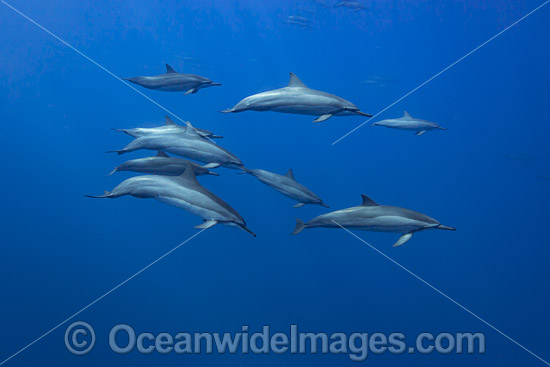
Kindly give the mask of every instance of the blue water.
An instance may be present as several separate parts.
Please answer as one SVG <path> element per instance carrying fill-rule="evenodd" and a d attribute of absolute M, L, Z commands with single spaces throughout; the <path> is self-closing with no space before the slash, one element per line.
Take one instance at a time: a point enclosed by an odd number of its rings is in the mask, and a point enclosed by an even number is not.
<path fill-rule="evenodd" d="M 285 173 L 291 166 L 298 181 L 312 189 L 334 210 L 358 205 L 362 193 L 378 202 L 419 210 L 458 230 L 418 232 L 406 245 L 392 249 L 396 234 L 364 232 L 354 233 L 544 359 L 550 358 L 546 329 L 550 326 L 548 214 L 550 181 L 548 100 L 550 96 L 548 30 L 550 7 L 546 6 L 378 117 L 400 117 L 404 110 L 449 129 L 420 135 L 366 125 L 335 145 L 331 144 L 366 119 L 361 117 L 337 117 L 312 125 L 313 116 L 250 112 L 229 115 L 217 113 L 251 94 L 287 85 L 290 70 L 309 87 L 333 93 L 356 103 L 362 110 L 373 115 L 538 6 L 542 1 L 498 1 L 368 2 L 369 11 L 328 8 L 313 1 L 133 1 L 13 1 L 12 5 L 120 77 L 161 74 L 167 62 L 179 71 L 201 74 L 224 85 L 189 95 L 138 89 L 181 117 L 225 137 L 218 143 L 241 158 L 247 167 Z M 274 331 L 287 331 L 292 323 L 311 332 L 403 332 L 410 341 L 420 332 L 483 332 L 486 336 L 486 354 L 370 355 L 363 364 L 391 366 L 544 365 L 537 359 L 343 230 L 315 229 L 290 237 L 297 216 L 306 221 L 329 210 L 316 205 L 293 209 L 293 202 L 247 175 L 236 175 L 234 170 L 218 169 L 221 177 L 200 177 L 201 184 L 235 207 L 258 237 L 222 225 L 209 229 L 7 362 L 6 366 L 54 365 L 213 366 L 356 366 L 346 355 L 236 355 L 116 354 L 108 347 L 107 336 L 114 324 L 129 323 L 139 332 L 238 332 L 243 324 L 258 332 L 267 324 Z M 0 226 L 2 255 L 0 259 L 0 358 L 1 362 L 197 232 L 201 219 L 156 201 L 125 197 L 114 200 L 94 200 L 83 197 L 112 189 L 132 173 L 105 174 L 126 159 L 151 155 L 143 151 L 117 157 L 103 152 L 124 147 L 131 138 L 109 129 L 161 125 L 165 112 L 3 4 L 0 4 L 0 154 L 2 161 Z M 94 326 L 98 342 L 90 354 L 80 357 L 68 353 L 63 341 L 66 325 L 80 319 Z M 288 15 L 307 16 L 313 23 L 308 30 L 284 22 Z"/>

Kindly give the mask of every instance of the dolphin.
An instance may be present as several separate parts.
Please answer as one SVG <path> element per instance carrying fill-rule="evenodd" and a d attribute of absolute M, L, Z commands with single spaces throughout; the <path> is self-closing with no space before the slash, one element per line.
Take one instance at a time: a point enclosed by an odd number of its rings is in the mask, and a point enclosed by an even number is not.
<path fill-rule="evenodd" d="M 249 169 L 243 168 L 243 173 L 247 173 L 255 177 L 260 181 L 286 196 L 298 202 L 299 203 L 293 206 L 297 208 L 307 204 L 317 204 L 329 208 L 319 197 L 300 183 L 296 182 L 292 169 L 289 169 L 285 176 L 260 169 Z"/>
<path fill-rule="evenodd" d="M 212 163 L 204 165 L 200 165 L 194 162 L 182 158 L 170 157 L 165 153 L 159 150 L 155 156 L 130 160 L 123 163 L 108 174 L 109 177 L 116 172 L 121 171 L 128 171 L 152 174 L 176 176 L 182 175 L 187 167 L 191 166 L 196 176 L 203 175 L 212 175 L 219 176 L 219 174 L 210 171 L 209 169 L 218 167 L 219 163 Z"/>
<path fill-rule="evenodd" d="M 414 131 L 417 133 L 414 135 L 423 135 L 426 131 L 439 129 L 440 130 L 448 130 L 445 128 L 441 127 L 436 123 L 420 119 L 413 118 L 407 111 L 404 111 L 403 117 L 394 119 L 388 119 L 379 121 L 372 124 L 371 126 L 384 126 L 390 128 L 402 130 Z"/>
<path fill-rule="evenodd" d="M 288 24 L 292 24 L 297 25 L 303 28 L 311 28 L 311 22 L 308 18 L 301 16 L 291 15 L 287 17 L 286 22 Z"/>
<path fill-rule="evenodd" d="M 304 85 L 294 73 L 290 73 L 290 79 L 289 83 L 286 87 L 252 95 L 242 100 L 232 108 L 221 111 L 222 113 L 239 112 L 250 110 L 257 111 L 269 111 L 287 113 L 320 116 L 312 122 L 321 122 L 326 120 L 333 116 L 356 115 L 371 117 L 371 115 L 361 112 L 357 106 L 350 102 L 337 96 L 324 92 L 311 89 Z"/>
<path fill-rule="evenodd" d="M 222 84 L 212 82 L 210 79 L 200 76 L 192 74 L 179 73 L 174 70 L 170 65 L 166 64 L 166 73 L 164 74 L 153 76 L 142 76 L 123 79 L 149 89 L 153 89 L 161 91 L 176 92 L 181 92 L 185 91 L 185 95 L 195 93 L 200 89 L 201 89 L 213 86 L 219 86 Z"/>
<path fill-rule="evenodd" d="M 351 9 L 355 11 L 367 10 L 367 7 L 363 4 L 359 2 L 353 1 L 341 1 L 341 2 L 335 5 L 334 7 L 345 7 Z"/>
<path fill-rule="evenodd" d="M 369 231 L 384 232 L 403 233 L 399 239 L 393 246 L 395 247 L 400 246 L 407 242 L 415 232 L 431 229 L 455 230 L 455 228 L 443 225 L 434 219 L 418 212 L 408 209 L 377 204 L 371 199 L 365 195 L 362 195 L 362 205 L 340 210 L 321 215 L 305 223 L 296 218 L 296 226 L 292 234 L 297 234 L 307 228 L 325 227 L 326 228 L 338 228 L 342 227 L 353 229 Z"/>
<path fill-rule="evenodd" d="M 135 138 L 146 135 L 161 133 L 183 132 L 186 130 L 187 126 L 178 125 L 171 119 L 167 116 L 165 116 L 165 125 L 163 126 L 151 128 L 143 128 L 121 129 L 114 129 L 112 130 L 123 132 Z M 207 138 L 213 139 L 214 138 L 223 138 L 223 136 L 216 135 L 210 131 L 203 129 L 193 127 L 196 132 L 201 136 Z M 190 122 L 185 122 L 188 124 Z"/>
<path fill-rule="evenodd" d="M 125 195 L 129 195 L 138 198 L 152 198 L 187 211 L 202 218 L 205 222 L 194 228 L 206 229 L 218 224 L 240 227 L 254 236 L 256 236 L 247 226 L 243 218 L 234 209 L 221 199 L 199 184 L 191 167 L 179 176 L 168 176 L 146 175 L 129 178 L 118 185 L 110 192 L 106 192 L 100 196 L 85 196 L 93 198 L 117 198 Z"/>
<path fill-rule="evenodd" d="M 121 150 L 110 151 L 107 153 L 115 153 L 122 154 L 142 149 L 146 149 L 158 151 L 163 151 L 205 163 L 216 163 L 228 168 L 241 169 L 243 165 L 239 158 L 223 148 L 202 137 L 193 129 L 191 124 L 187 124 L 189 128 L 182 132 L 163 133 L 140 136 L 134 140 Z"/>

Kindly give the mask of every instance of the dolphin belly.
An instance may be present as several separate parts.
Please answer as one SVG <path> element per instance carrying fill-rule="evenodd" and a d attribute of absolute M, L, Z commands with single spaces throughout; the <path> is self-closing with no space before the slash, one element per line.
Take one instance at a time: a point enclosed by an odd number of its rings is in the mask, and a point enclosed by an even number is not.
<path fill-rule="evenodd" d="M 157 200 L 176 207 L 183 209 L 192 214 L 200 217 L 205 220 L 210 220 L 227 221 L 228 217 L 221 214 L 217 211 L 201 206 L 181 198 L 160 195 L 157 196 Z"/>
<path fill-rule="evenodd" d="M 156 89 L 161 91 L 174 92 L 182 92 L 187 91 L 191 89 L 196 89 L 200 88 L 200 84 L 195 82 L 180 82 L 176 80 L 174 80 L 163 84 L 157 88 Z"/>
<path fill-rule="evenodd" d="M 318 198 L 314 197 L 298 187 L 297 186 L 281 184 L 282 183 L 276 183 L 262 179 L 258 179 L 263 183 L 271 187 L 282 194 L 295 201 L 305 203 L 317 203 L 322 201 Z"/>
<path fill-rule="evenodd" d="M 363 216 L 356 213 L 345 210 L 322 215 L 305 224 L 306 228 L 324 227 L 331 228 L 338 228 L 342 226 L 349 229 L 378 232 L 401 233 L 415 232 L 423 229 L 430 228 L 432 225 L 425 222 L 397 215 Z"/>
<path fill-rule="evenodd" d="M 157 88 L 154 89 L 161 91 L 174 92 L 181 92 L 189 90 L 190 88 L 180 84 L 174 84 L 172 85 L 164 85 Z"/>
<path fill-rule="evenodd" d="M 290 104 L 287 105 L 281 105 L 270 108 L 269 111 L 284 113 L 308 115 L 318 116 L 333 113 L 339 109 L 331 106 L 317 105 Z"/>

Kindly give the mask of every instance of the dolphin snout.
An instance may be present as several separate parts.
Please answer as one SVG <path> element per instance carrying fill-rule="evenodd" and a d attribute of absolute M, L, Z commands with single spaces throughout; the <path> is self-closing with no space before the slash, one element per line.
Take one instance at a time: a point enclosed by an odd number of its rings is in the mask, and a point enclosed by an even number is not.
<path fill-rule="evenodd" d="M 219 83 L 212 82 L 208 84 L 212 85 L 210 86 L 220 86 L 223 84 Z"/>

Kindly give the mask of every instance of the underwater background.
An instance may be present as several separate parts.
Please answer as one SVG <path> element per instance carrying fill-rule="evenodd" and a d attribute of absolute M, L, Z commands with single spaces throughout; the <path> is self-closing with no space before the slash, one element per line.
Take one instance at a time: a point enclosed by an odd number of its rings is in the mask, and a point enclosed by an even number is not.
<path fill-rule="evenodd" d="M 336 117 L 314 125 L 312 116 L 251 112 L 227 115 L 218 113 L 251 94 L 288 85 L 288 72 L 294 72 L 307 86 L 335 94 L 355 103 L 363 111 L 373 115 L 535 8 L 541 1 L 368 1 L 366 12 L 332 7 L 333 2 L 297 1 L 14 1 L 9 3 L 120 77 L 162 74 L 167 62 L 178 71 L 203 75 L 223 85 L 190 95 L 139 90 L 194 125 L 224 136 L 216 142 L 239 157 L 248 168 L 260 168 L 283 174 L 292 167 L 297 180 L 319 195 L 331 207 L 309 206 L 293 209 L 294 202 L 248 176 L 220 167 L 220 177 L 199 176 L 200 183 L 234 207 L 258 237 L 222 225 L 210 228 L 76 317 L 93 325 L 99 341 L 91 354 L 81 357 L 70 354 L 63 343 L 64 325 L 4 364 L 17 366 L 50 363 L 60 366 L 132 365 L 137 366 L 199 365 L 204 366 L 322 366 L 368 364 L 375 366 L 543 365 L 541 362 L 344 231 L 318 228 L 290 237 L 297 217 L 305 221 L 328 211 L 359 205 L 363 193 L 380 203 L 418 210 L 456 228 L 457 232 L 429 231 L 416 234 L 406 245 L 392 249 L 396 233 L 353 232 L 543 358 L 548 358 L 548 328 L 550 324 L 548 215 L 550 179 L 549 114 L 550 81 L 548 34 L 550 6 L 538 11 L 375 119 L 401 117 L 404 110 L 449 129 L 416 136 L 412 133 L 366 125 L 336 144 L 332 143 L 367 119 L 363 117 Z M 163 125 L 165 112 L 9 8 L 0 3 L 0 153 L 2 165 L 0 225 L 2 252 L 0 259 L 0 360 L 3 360 L 197 232 L 198 217 L 156 201 L 124 197 L 114 200 L 94 200 L 83 197 L 108 191 L 133 174 L 124 172 L 105 177 L 114 167 L 128 159 L 153 155 L 145 150 L 118 157 L 104 151 L 123 148 L 132 139 L 110 129 Z M 273 332 L 287 331 L 292 323 L 310 332 L 403 332 L 412 340 L 420 332 L 485 332 L 486 354 L 370 355 L 365 362 L 352 362 L 347 355 L 241 355 L 114 354 L 105 340 L 112 325 L 127 323 L 140 332 L 237 332 L 246 324 L 254 332 L 269 324 Z M 291 14 L 309 18 L 312 26 L 304 28 L 285 22 Z"/>

